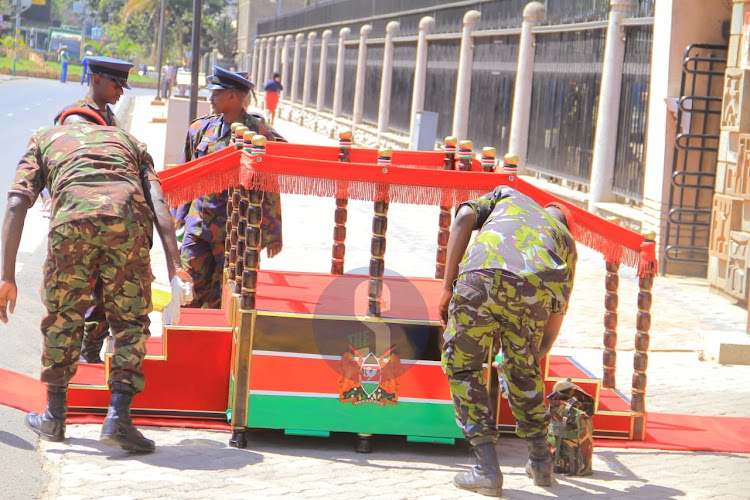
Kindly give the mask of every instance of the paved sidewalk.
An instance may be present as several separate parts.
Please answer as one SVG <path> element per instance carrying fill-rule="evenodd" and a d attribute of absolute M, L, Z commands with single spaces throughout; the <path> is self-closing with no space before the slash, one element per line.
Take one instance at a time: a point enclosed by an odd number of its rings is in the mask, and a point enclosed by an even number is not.
<path fill-rule="evenodd" d="M 374 453 L 364 456 L 353 451 L 354 437 L 343 433 L 327 439 L 289 437 L 277 432 L 253 432 L 247 451 L 227 447 L 229 433 L 188 429 L 143 428 L 143 433 L 157 441 L 157 453 L 137 457 L 98 443 L 98 425 L 69 425 L 66 443 L 39 443 L 51 476 L 55 478 L 44 498 L 262 498 L 284 496 L 303 498 L 480 498 L 452 487 L 452 476 L 470 466 L 468 447 L 462 443 L 455 446 L 408 444 L 400 437 L 376 436 Z M 646 403 L 649 411 L 709 415 L 750 416 L 750 366 L 725 366 L 699 359 L 703 345 L 698 332 L 744 331 L 748 312 L 725 297 L 711 292 L 705 280 L 661 276 L 655 280 Z M 524 475 L 525 443 L 505 436 L 497 444 L 505 477 L 504 498 L 556 497 L 715 498 L 748 498 L 746 478 L 750 472 L 750 454 L 675 452 L 596 448 L 593 477 L 566 478 L 558 474 L 553 488 L 536 488 Z M 604 305 L 604 261 L 597 253 L 580 247 L 581 256 L 570 310 L 554 353 L 571 354 L 592 372 L 600 376 Z M 331 200 L 283 195 L 284 249 L 277 258 L 262 260 L 262 268 L 329 272 L 334 205 Z M 389 271 L 409 276 L 432 276 L 438 218 L 435 207 L 407 207 L 393 204 L 389 213 L 386 262 Z M 638 284 L 633 269 L 621 268 L 617 386 L 626 394 L 630 393 Z M 346 270 L 368 266 L 372 203 L 349 202 Z M 150 97 L 135 97 L 130 131 L 147 144 L 155 159 L 164 154 L 165 123 L 151 123 Z M 329 144 L 337 142 L 279 119 L 276 128 L 291 142 Z M 157 283 L 166 284 L 163 251 L 156 241 L 153 256 Z"/>

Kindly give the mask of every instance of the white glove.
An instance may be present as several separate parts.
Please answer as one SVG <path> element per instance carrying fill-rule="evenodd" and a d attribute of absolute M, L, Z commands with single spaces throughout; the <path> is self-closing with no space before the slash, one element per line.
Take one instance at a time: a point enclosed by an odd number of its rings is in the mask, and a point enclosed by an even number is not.
<path fill-rule="evenodd" d="M 171 292 L 172 296 L 170 302 L 164 307 L 165 317 L 165 324 L 169 325 L 179 321 L 180 313 L 180 307 L 192 301 L 193 297 L 193 290 L 191 282 L 185 282 L 177 276 L 174 276 L 171 281 Z"/>

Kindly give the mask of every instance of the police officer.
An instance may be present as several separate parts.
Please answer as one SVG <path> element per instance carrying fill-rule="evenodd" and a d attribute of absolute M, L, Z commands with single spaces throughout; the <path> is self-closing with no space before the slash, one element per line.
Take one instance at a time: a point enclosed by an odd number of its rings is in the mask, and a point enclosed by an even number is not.
<path fill-rule="evenodd" d="M 2 274 L 0 278 L 0 320 L 7 323 L 7 310 L 14 311 L 17 294 L 15 279 L 15 260 L 27 211 L 46 185 L 53 196 L 47 259 L 45 263 L 42 299 L 47 311 L 40 325 L 44 340 L 41 381 L 47 385 L 47 408 L 43 414 L 30 413 L 25 423 L 43 439 L 58 442 L 65 439 L 68 384 L 76 372 L 83 332 L 84 315 L 90 300 L 92 270 L 98 269 L 103 283 L 103 298 L 114 339 L 114 351 L 108 383 L 112 396 L 100 439 L 104 444 L 117 445 L 130 452 L 152 452 L 156 446 L 135 428 L 130 417 L 132 397 L 143 390 L 145 381 L 141 366 L 150 334 L 148 313 L 152 310 L 149 254 L 154 222 L 164 246 L 170 280 L 176 275 L 185 282 L 191 279 L 181 265 L 171 217 L 149 154 L 144 145 L 120 128 L 93 124 L 81 118 L 94 114 L 89 108 L 72 108 L 73 115 L 58 126 L 42 129 L 33 135 L 10 188 L 2 235 Z"/>
<path fill-rule="evenodd" d="M 558 334 L 569 301 L 577 258 L 575 242 L 569 228 L 574 228 L 572 216 L 564 205 L 555 205 L 545 209 L 525 195 L 507 186 L 501 186 L 482 197 L 459 205 L 450 234 L 443 290 L 439 304 L 441 319 L 445 327 L 442 360 L 443 371 L 447 374 L 455 408 L 456 419 L 473 448 L 478 464 L 470 472 L 457 475 L 453 481 L 457 487 L 490 495 L 499 495 L 502 490 L 502 478 L 495 449 L 496 423 L 490 408 L 483 367 L 491 345 L 499 340 L 504 359 L 502 368 L 510 406 L 517 424 L 516 434 L 527 440 L 529 455 L 527 470 L 536 485 L 545 486 L 552 483 L 552 462 L 546 439 L 549 417 L 544 400 L 544 385 L 539 361 L 548 353 Z M 473 230 L 479 230 L 473 243 L 469 246 Z"/>
<path fill-rule="evenodd" d="M 183 264 L 194 280 L 194 299 L 187 307 L 220 308 L 225 255 L 224 254 L 226 231 L 228 192 L 224 191 L 199 198 L 179 208 L 175 214 L 177 226 L 185 226 L 181 249 Z M 184 150 L 183 163 L 222 149 L 230 145 L 232 123 L 239 122 L 270 140 L 285 141 L 260 115 L 247 113 L 244 103 L 253 84 L 245 78 L 233 72 L 214 65 L 214 74 L 208 77 L 206 89 L 211 91 L 210 102 L 214 114 L 197 119 L 189 125 Z M 269 259 L 278 254 L 282 248 L 281 217 L 281 204 L 279 193 L 265 193 L 262 207 L 263 212 L 261 248 L 266 248 Z"/>
<path fill-rule="evenodd" d="M 58 112 L 54 119 L 54 124 L 59 125 L 62 113 L 73 107 L 86 107 L 100 115 L 106 125 L 119 127 L 120 125 L 111 107 L 118 102 L 123 93 L 124 88 L 130 89 L 128 82 L 129 71 L 133 67 L 132 63 L 108 57 L 87 56 L 86 59 L 90 85 L 88 94 L 83 98 L 67 106 Z M 100 354 L 105 340 L 109 332 L 109 326 L 107 322 L 104 305 L 102 301 L 102 283 L 96 272 L 92 276 L 92 298 L 90 307 L 86 314 L 84 337 L 81 350 L 81 361 L 87 363 L 103 363 Z"/>

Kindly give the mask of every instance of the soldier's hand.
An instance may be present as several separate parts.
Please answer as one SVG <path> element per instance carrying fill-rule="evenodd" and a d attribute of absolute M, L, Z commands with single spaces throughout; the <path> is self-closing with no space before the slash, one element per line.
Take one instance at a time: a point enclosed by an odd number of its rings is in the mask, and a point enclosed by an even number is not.
<path fill-rule="evenodd" d="M 8 312 L 14 313 L 17 296 L 17 288 L 16 283 L 3 280 L 0 280 L 0 320 L 4 323 L 8 323 Z"/>
<path fill-rule="evenodd" d="M 279 246 L 270 246 L 266 248 L 268 258 L 272 258 L 279 254 L 280 253 L 282 249 L 282 245 L 277 245 Z"/>
<path fill-rule="evenodd" d="M 440 317 L 441 324 L 445 327 L 447 326 L 449 305 L 452 297 L 452 290 L 443 289 L 439 302 L 438 306 L 438 310 Z"/>

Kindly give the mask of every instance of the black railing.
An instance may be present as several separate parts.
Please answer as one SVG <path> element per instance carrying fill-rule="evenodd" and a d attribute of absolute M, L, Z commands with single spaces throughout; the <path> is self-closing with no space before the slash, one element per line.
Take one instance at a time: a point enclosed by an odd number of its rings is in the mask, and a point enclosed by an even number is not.
<path fill-rule="evenodd" d="M 625 28 L 626 38 L 622 85 L 620 101 L 616 153 L 614 168 L 613 192 L 637 203 L 642 202 L 645 164 L 645 149 L 647 126 L 651 52 L 653 26 L 633 26 Z"/>
<path fill-rule="evenodd" d="M 605 29 L 537 35 L 527 156 L 527 167 L 531 170 L 554 177 L 589 184 L 601 70 L 606 33 Z"/>
<path fill-rule="evenodd" d="M 434 33 L 457 32 L 461 30 L 463 15 L 469 10 L 478 10 L 482 15 L 477 29 L 517 28 L 522 22 L 522 13 L 529 0 L 480 0 L 476 1 L 446 0 L 336 0 L 326 2 L 317 2 L 312 6 L 277 17 L 261 20 L 257 26 L 258 37 L 274 33 L 291 33 L 306 29 L 311 26 L 333 27 L 346 25 L 351 27 L 353 33 L 358 33 L 359 27 L 365 23 L 373 24 L 373 36 L 384 36 L 386 23 L 392 20 L 400 21 L 399 35 L 412 35 L 417 33 L 419 20 L 428 15 L 435 18 Z M 547 14 L 544 24 L 563 24 L 607 20 L 610 8 L 610 0 L 546 0 Z M 636 17 L 653 17 L 654 0 L 639 0 L 632 15 Z"/>

